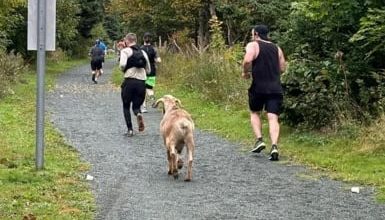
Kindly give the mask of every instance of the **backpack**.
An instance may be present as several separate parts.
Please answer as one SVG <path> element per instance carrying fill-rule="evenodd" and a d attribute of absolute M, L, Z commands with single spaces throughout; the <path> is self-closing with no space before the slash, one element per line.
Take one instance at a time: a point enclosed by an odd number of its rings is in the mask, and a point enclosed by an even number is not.
<path fill-rule="evenodd" d="M 140 68 L 145 68 L 146 66 L 146 60 L 141 49 L 137 46 L 135 45 L 130 47 L 131 48 L 133 52 L 132 56 L 130 56 L 127 60 L 126 66 L 124 70 L 124 72 L 128 69 L 133 67 Z"/>

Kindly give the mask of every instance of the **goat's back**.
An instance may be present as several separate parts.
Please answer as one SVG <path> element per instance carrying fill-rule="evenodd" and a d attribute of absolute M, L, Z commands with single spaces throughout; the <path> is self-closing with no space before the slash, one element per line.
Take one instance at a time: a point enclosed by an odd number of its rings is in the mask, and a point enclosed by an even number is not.
<path fill-rule="evenodd" d="M 192 135 L 192 134 L 194 130 L 194 123 L 189 113 L 182 109 L 175 109 L 168 112 L 166 112 L 162 120 L 160 125 L 161 133 L 162 133 L 164 137 L 168 137 L 173 136 L 174 139 L 179 140 L 186 139 L 184 138 L 188 135 Z"/>

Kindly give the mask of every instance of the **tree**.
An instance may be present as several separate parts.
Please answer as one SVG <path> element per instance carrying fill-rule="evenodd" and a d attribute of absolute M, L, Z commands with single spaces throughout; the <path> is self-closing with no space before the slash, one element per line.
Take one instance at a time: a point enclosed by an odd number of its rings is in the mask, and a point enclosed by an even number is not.
<path fill-rule="evenodd" d="M 78 15 L 80 18 L 80 20 L 78 28 L 80 34 L 85 38 L 89 38 L 91 29 L 97 24 L 102 22 L 104 18 L 104 0 L 82 0 L 80 6 L 80 12 Z"/>
<path fill-rule="evenodd" d="M 72 52 L 72 48 L 77 44 L 76 39 L 79 32 L 77 30 L 79 23 L 80 18 L 76 15 L 80 13 L 80 5 L 78 4 L 78 0 L 57 0 L 56 29 L 56 36 L 57 46 L 63 49 L 63 50 Z"/>

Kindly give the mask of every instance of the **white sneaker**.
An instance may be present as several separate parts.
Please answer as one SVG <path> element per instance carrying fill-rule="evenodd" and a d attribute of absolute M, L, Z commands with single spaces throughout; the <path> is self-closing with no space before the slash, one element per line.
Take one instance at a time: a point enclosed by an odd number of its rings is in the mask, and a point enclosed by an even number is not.
<path fill-rule="evenodd" d="M 146 107 L 147 106 L 142 106 L 141 111 L 143 113 L 147 113 L 148 111 Z"/>

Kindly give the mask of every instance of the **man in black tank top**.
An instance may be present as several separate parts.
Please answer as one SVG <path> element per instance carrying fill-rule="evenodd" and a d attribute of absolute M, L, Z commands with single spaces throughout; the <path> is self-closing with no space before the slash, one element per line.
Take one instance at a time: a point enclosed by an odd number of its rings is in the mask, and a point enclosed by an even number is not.
<path fill-rule="evenodd" d="M 286 66 L 283 52 L 278 46 L 269 41 L 267 36 L 269 32 L 268 27 L 264 25 L 257 25 L 252 31 L 252 41 L 246 47 L 246 53 L 243 62 L 243 70 L 242 77 L 246 79 L 252 79 L 251 85 L 248 91 L 250 115 L 251 124 L 257 140 L 254 147 L 250 152 L 259 153 L 267 147 L 262 138 L 262 124 L 260 116 L 260 111 L 265 110 L 267 114 L 270 138 L 272 146 L 270 153 L 270 160 L 278 160 L 278 143 L 280 127 L 278 119 L 283 100 L 283 93 L 280 78 L 280 74 L 285 71 Z"/>

